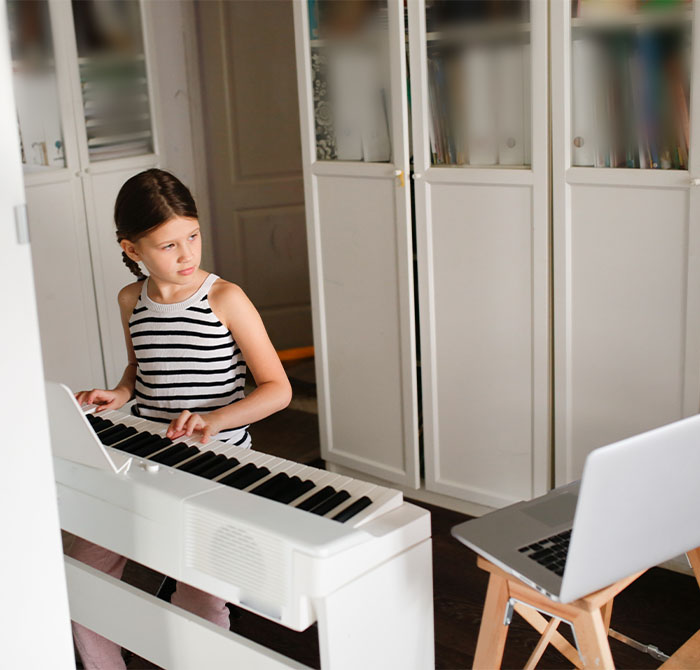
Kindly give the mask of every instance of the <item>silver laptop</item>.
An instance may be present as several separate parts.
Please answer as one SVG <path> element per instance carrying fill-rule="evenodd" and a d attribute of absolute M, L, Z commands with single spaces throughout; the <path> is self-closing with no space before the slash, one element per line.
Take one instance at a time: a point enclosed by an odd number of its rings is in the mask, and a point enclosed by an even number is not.
<path fill-rule="evenodd" d="M 700 414 L 594 450 L 587 456 L 581 480 L 559 488 L 531 501 L 518 503 L 455 526 L 451 531 L 454 536 L 476 552 L 556 601 L 568 602 L 589 594 L 630 575 L 700 546 Z"/>

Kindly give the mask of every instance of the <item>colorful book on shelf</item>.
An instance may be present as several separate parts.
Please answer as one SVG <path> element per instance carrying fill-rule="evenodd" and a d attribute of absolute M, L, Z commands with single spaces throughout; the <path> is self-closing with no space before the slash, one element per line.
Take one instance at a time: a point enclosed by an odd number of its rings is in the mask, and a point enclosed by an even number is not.
<path fill-rule="evenodd" d="M 307 0 L 309 27 L 309 35 L 311 40 L 319 39 L 318 7 L 317 0 Z"/>
<path fill-rule="evenodd" d="M 628 74 L 630 82 L 630 86 L 633 112 L 632 120 L 637 143 L 638 167 L 644 169 L 649 168 L 651 160 L 647 138 L 646 125 L 643 103 L 643 83 L 641 77 L 638 52 L 635 48 L 628 54 Z"/>
<path fill-rule="evenodd" d="M 595 18 L 612 16 L 629 15 L 634 14 L 637 9 L 637 0 L 578 0 L 576 8 L 576 15 L 581 18 Z"/>
<path fill-rule="evenodd" d="M 650 158 L 650 168 L 660 168 L 659 145 L 659 138 L 660 120 L 659 116 L 660 74 L 660 67 L 658 42 L 655 35 L 648 31 L 643 31 L 638 37 L 641 71 L 641 81 L 643 82 L 642 103 Z"/>

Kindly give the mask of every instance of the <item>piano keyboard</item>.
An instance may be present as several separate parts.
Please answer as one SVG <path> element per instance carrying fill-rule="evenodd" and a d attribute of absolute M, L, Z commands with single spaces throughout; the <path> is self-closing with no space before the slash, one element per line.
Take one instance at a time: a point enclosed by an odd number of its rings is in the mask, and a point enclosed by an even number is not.
<path fill-rule="evenodd" d="M 100 441 L 107 447 L 122 451 L 160 467 L 172 468 L 259 496 L 356 528 L 376 517 L 401 505 L 403 501 L 401 492 L 297 463 L 252 450 L 214 440 L 202 445 L 195 436 L 174 441 L 164 436 L 168 426 L 131 415 L 117 409 L 94 415 L 94 405 L 83 408 L 88 420 Z"/>

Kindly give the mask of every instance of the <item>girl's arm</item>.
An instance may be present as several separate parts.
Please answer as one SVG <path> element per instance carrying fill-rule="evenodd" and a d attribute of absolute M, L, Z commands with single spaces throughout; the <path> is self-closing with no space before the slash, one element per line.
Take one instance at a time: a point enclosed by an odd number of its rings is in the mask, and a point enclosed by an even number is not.
<path fill-rule="evenodd" d="M 185 434 L 191 435 L 194 430 L 201 430 L 203 434 L 202 442 L 222 430 L 246 425 L 264 418 L 287 407 L 292 397 L 291 386 L 277 354 L 268 336 L 258 312 L 240 287 L 218 279 L 209 293 L 209 302 L 215 315 L 231 332 L 256 383 L 256 389 L 244 398 L 223 408 L 201 415 L 184 412 L 170 424 L 167 435 L 175 439 Z"/>
<path fill-rule="evenodd" d="M 128 323 L 138 298 L 141 288 L 141 282 L 136 282 L 123 288 L 118 295 L 118 299 L 127 352 L 128 363 L 120 381 L 113 390 L 97 389 L 75 393 L 78 404 L 95 404 L 99 405 L 95 412 L 118 409 L 131 399 L 134 392 L 137 364 L 129 329 Z"/>

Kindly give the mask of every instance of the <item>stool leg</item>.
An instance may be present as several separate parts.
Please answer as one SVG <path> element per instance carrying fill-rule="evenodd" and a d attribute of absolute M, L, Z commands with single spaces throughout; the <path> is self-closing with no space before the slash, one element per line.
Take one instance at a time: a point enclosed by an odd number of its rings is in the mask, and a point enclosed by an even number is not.
<path fill-rule="evenodd" d="M 686 553 L 690 563 L 694 571 L 695 576 L 699 586 L 700 586 L 700 547 Z"/>
<path fill-rule="evenodd" d="M 504 624 L 505 609 L 509 598 L 507 583 L 503 577 L 492 573 L 490 576 L 477 644 L 473 668 L 475 670 L 496 670 L 500 668 L 509 627 Z"/>
<path fill-rule="evenodd" d="M 579 649 L 581 654 L 584 668 L 594 668 L 598 670 L 614 670 L 614 664 L 610 650 L 605 622 L 600 609 L 590 612 L 584 612 L 578 615 L 574 621 L 574 626 Z"/>
<path fill-rule="evenodd" d="M 612 599 L 601 607 L 601 612 L 606 632 L 609 630 L 611 618 L 614 599 Z"/>

